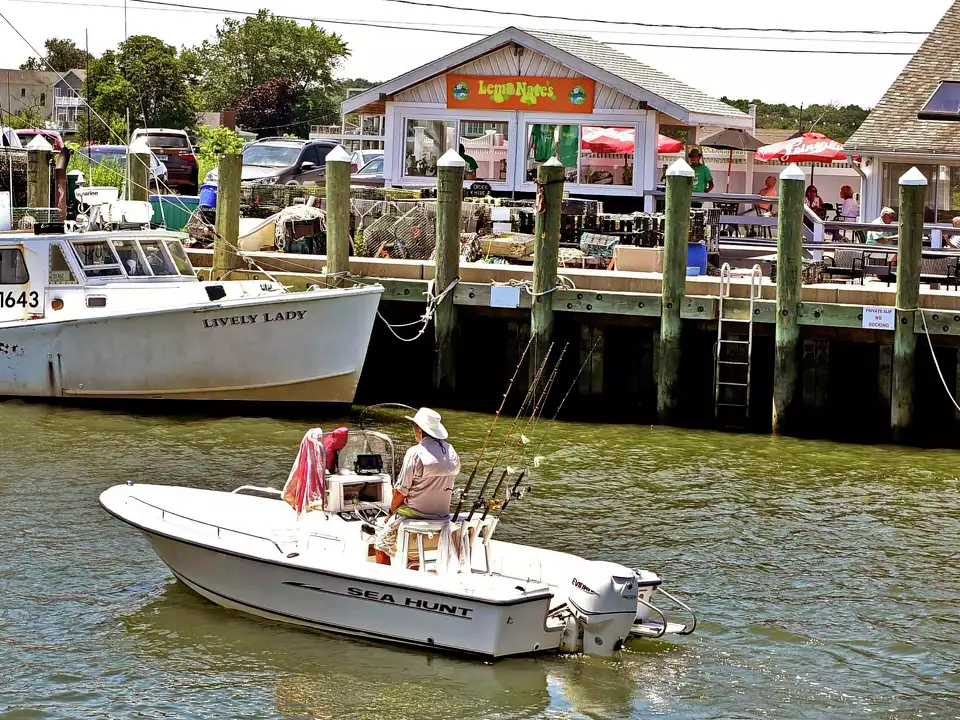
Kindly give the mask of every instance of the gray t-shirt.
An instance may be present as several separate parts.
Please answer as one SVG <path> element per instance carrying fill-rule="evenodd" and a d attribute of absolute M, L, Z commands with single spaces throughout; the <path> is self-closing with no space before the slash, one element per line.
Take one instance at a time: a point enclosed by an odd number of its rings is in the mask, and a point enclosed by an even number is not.
<path fill-rule="evenodd" d="M 460 470 L 460 459 L 451 444 L 425 436 L 420 443 L 411 447 L 406 453 L 400 473 L 397 490 L 406 497 L 405 504 L 413 510 L 425 516 L 442 517 L 449 515 L 455 479 Z"/>

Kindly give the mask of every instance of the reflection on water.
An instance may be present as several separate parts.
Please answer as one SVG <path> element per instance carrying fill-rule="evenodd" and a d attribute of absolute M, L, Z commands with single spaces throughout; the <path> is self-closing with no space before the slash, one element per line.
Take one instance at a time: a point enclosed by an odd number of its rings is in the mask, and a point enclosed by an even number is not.
<path fill-rule="evenodd" d="M 533 473 L 534 493 L 509 508 L 500 537 L 654 569 L 697 610 L 703 623 L 692 637 L 657 642 L 636 641 L 615 661 L 578 657 L 524 658 L 488 664 L 295 629 L 219 609 L 172 580 L 143 537 L 101 512 L 95 498 L 105 487 L 129 479 L 229 489 L 244 483 L 277 485 L 285 478 L 306 423 L 262 419 L 141 416 L 10 402 L 0 404 L 4 448 L 0 470 L 0 668 L 0 717 L 475 718 L 596 718 L 863 717 L 882 713 L 885 718 L 960 716 L 960 610 L 960 496 L 957 452 L 862 446 L 632 426 L 558 425 L 541 451 L 546 463 Z M 468 468 L 491 418 L 448 412 L 444 419 Z"/>

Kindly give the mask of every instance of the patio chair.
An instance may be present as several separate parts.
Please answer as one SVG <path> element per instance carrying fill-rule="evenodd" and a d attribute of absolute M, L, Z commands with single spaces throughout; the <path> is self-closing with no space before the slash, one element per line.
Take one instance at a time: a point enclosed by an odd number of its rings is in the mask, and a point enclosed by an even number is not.
<path fill-rule="evenodd" d="M 824 255 L 823 260 L 823 272 L 830 277 L 837 276 L 850 279 L 854 284 L 859 277 L 861 285 L 864 279 L 864 255 L 863 251 L 847 249 L 836 249 L 832 257 Z"/>

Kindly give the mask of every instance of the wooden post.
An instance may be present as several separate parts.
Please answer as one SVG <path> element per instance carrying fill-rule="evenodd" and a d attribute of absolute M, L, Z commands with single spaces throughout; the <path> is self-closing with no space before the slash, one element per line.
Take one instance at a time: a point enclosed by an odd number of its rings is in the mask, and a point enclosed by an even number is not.
<path fill-rule="evenodd" d="M 44 140 L 42 144 L 46 145 L 46 149 L 38 147 L 40 143 L 30 142 L 35 147 L 28 147 L 27 198 L 27 206 L 31 208 L 50 208 L 50 172 L 51 146 Z"/>
<path fill-rule="evenodd" d="M 349 272 L 350 183 L 351 161 L 350 156 L 341 146 L 337 146 L 326 157 L 325 183 L 326 187 L 326 235 L 327 275 Z M 339 278 L 333 280 L 333 286 L 339 285 Z"/>
<path fill-rule="evenodd" d="M 434 293 L 439 296 L 459 275 L 460 237 L 460 226 L 465 160 L 451 148 L 437 162 L 438 182 L 437 191 L 435 268 Z M 437 306 L 434 316 L 435 348 L 433 382 L 435 391 L 453 391 L 455 387 L 455 372 L 456 368 L 455 341 L 456 313 L 452 290 Z"/>
<path fill-rule="evenodd" d="M 216 234 L 214 242 L 214 253 L 211 279 L 220 280 L 231 271 L 240 267 L 239 246 L 239 215 L 240 187 L 242 163 L 242 155 L 238 153 L 229 153 L 221 156 L 219 160 L 219 170 L 216 215 Z"/>
<path fill-rule="evenodd" d="M 780 173 L 777 256 L 776 315 L 772 430 L 775 435 L 790 431 L 795 415 L 800 372 L 800 351 L 798 319 L 802 294 L 802 263 L 804 174 L 796 164 L 792 164 Z"/>
<path fill-rule="evenodd" d="M 149 200 L 149 194 L 151 159 L 151 150 L 143 138 L 139 138 L 130 145 L 126 172 L 127 196 L 129 200 L 145 202 Z"/>
<path fill-rule="evenodd" d="M 538 186 L 534 246 L 533 283 L 533 297 L 531 311 L 531 332 L 534 338 L 530 366 L 532 373 L 539 367 L 546 353 L 552 338 L 554 321 L 553 310 L 553 293 L 543 294 L 556 287 L 564 173 L 564 168 L 557 158 L 551 158 L 538 168 L 537 179 Z"/>
<path fill-rule="evenodd" d="M 676 421 L 679 391 L 681 324 L 680 311 L 685 292 L 686 262 L 688 248 L 691 200 L 695 172 L 683 159 L 678 159 L 666 172 L 666 210 L 663 259 L 662 300 L 658 365 L 657 398 L 657 410 L 659 423 L 670 424 Z"/>
<path fill-rule="evenodd" d="M 898 442 L 907 440 L 913 423 L 914 405 L 914 388 L 917 338 L 913 327 L 919 303 L 920 269 L 924 206 L 927 180 L 917 168 L 913 167 L 899 179 L 899 206 L 896 302 L 896 322 L 894 339 L 893 380 L 891 403 L 891 426 L 894 438 Z"/>

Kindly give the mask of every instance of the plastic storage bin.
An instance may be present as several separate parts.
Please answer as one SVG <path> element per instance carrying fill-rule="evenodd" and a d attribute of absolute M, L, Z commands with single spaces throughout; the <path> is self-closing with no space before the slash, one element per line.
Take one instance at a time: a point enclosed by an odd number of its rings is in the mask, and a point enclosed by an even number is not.
<path fill-rule="evenodd" d="M 199 203 L 201 207 L 207 207 L 211 208 L 216 207 L 217 199 L 217 185 L 204 184 L 199 187 Z"/>

